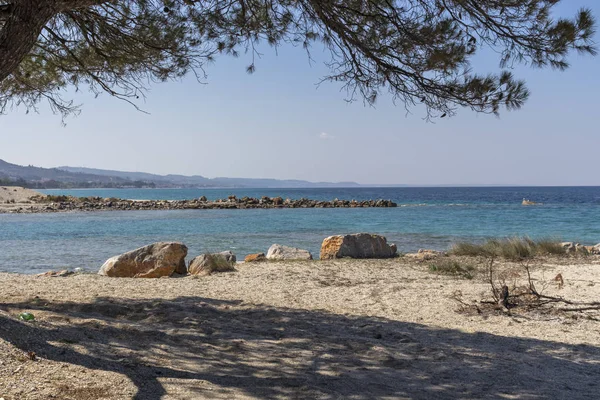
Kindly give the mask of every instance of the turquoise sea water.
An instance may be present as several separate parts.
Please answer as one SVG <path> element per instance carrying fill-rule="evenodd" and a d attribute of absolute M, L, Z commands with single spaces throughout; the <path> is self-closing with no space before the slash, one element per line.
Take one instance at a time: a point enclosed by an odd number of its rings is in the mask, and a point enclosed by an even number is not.
<path fill-rule="evenodd" d="M 80 267 L 95 272 L 107 258 L 155 241 L 183 241 L 189 248 L 189 258 L 207 251 L 233 250 L 241 260 L 246 254 L 266 251 L 271 244 L 277 243 L 309 249 L 317 257 L 322 239 L 329 235 L 359 232 L 382 233 L 403 252 L 415 251 L 421 248 L 446 249 L 458 240 L 480 241 L 488 237 L 526 235 L 536 238 L 546 237 L 592 244 L 600 243 L 600 187 L 490 187 L 486 188 L 363 188 L 341 189 L 126 189 L 96 190 L 51 190 L 46 193 L 141 199 L 191 199 L 204 195 L 211 199 L 224 198 L 230 195 L 259 197 L 265 195 L 272 197 L 324 199 L 391 199 L 399 204 L 398 208 L 374 209 L 294 209 L 149 211 L 37 214 L 0 214 L 0 271 L 35 273 L 62 267 Z M 523 198 L 545 203 L 539 206 L 521 207 Z"/>

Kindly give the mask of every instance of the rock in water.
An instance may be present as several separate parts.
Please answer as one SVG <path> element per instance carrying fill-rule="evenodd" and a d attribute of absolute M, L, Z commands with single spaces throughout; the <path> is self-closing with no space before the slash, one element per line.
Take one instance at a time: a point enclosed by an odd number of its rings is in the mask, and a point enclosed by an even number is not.
<path fill-rule="evenodd" d="M 174 272 L 185 271 L 185 258 L 187 254 L 187 248 L 184 244 L 175 242 L 157 242 L 111 258 L 104 263 L 100 269 L 99 274 L 111 277 L 159 278 L 171 276 Z"/>
<path fill-rule="evenodd" d="M 268 250 L 266 258 L 269 260 L 312 260 L 313 258 L 311 253 L 307 250 L 275 244 L 273 244 Z"/>
<path fill-rule="evenodd" d="M 236 257 L 231 251 L 225 251 L 220 253 L 204 254 L 194 258 L 190 263 L 188 270 L 189 274 L 201 276 L 212 274 L 214 272 L 220 272 L 235 271 Z"/>
<path fill-rule="evenodd" d="M 250 254 L 245 257 L 244 261 L 247 262 L 257 262 L 266 261 L 266 257 L 264 253 L 257 253 L 255 254 Z"/>
<path fill-rule="evenodd" d="M 385 237 L 380 235 L 364 233 L 358 233 L 356 234 L 331 236 L 325 239 L 322 244 L 320 254 L 320 260 L 348 257 L 353 258 L 390 258 L 396 256 L 397 248 L 395 244 L 388 245 Z"/>

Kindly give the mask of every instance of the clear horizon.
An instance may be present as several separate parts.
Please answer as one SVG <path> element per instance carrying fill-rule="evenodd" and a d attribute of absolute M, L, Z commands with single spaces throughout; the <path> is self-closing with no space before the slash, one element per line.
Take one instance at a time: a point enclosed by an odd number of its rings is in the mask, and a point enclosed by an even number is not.
<path fill-rule="evenodd" d="M 600 92 L 600 58 L 570 54 L 571 67 L 565 72 L 519 66 L 513 71 L 518 78 L 525 79 L 532 95 L 522 110 L 510 112 L 502 111 L 500 118 L 460 109 L 456 117 L 426 123 L 422 120 L 423 110 L 415 106 L 408 116 L 402 104 L 394 106 L 389 96 L 382 96 L 374 108 L 365 106 L 359 101 L 348 105 L 338 83 L 324 83 L 317 88 L 315 84 L 325 73 L 320 45 L 314 45 L 312 67 L 303 49 L 284 46 L 276 50 L 264 47 L 254 75 L 245 74 L 248 57 L 234 58 L 223 56 L 207 67 L 207 85 L 198 84 L 190 76 L 179 82 L 152 85 L 146 101 L 138 104 L 150 114 L 139 113 L 130 105 L 105 95 L 95 99 L 87 93 L 73 93 L 76 103 L 84 103 L 81 115 L 68 118 L 63 128 L 60 118 L 43 105 L 39 114 L 16 110 L 0 117 L 0 159 L 16 164 L 46 167 L 67 166 L 153 173 L 265 179 L 295 179 L 316 182 L 337 182 L 350 181 L 372 185 L 450 186 L 600 186 L 596 149 L 600 147 L 597 120 L 596 93 Z M 591 8 L 596 18 L 600 20 L 600 3 L 576 0 L 557 6 L 557 16 L 571 16 L 581 7 Z M 474 59 L 474 69 L 481 72 L 499 72 L 497 55 L 488 51 Z"/>

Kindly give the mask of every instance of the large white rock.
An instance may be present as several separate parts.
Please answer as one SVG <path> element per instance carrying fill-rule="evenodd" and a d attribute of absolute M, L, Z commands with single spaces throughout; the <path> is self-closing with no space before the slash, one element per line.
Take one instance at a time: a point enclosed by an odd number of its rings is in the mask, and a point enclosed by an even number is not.
<path fill-rule="evenodd" d="M 311 253 L 307 250 L 275 244 L 273 244 L 269 249 L 266 258 L 269 260 L 312 260 L 313 258 Z"/>
<path fill-rule="evenodd" d="M 157 278 L 170 276 L 177 271 L 185 271 L 185 258 L 187 254 L 187 248 L 184 244 L 175 242 L 157 242 L 111 258 L 104 263 L 100 269 L 99 274 L 111 277 Z"/>

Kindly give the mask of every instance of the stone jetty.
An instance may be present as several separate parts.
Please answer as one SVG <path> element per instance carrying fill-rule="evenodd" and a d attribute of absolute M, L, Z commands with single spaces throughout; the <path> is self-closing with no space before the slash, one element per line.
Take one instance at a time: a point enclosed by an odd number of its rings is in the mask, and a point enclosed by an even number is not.
<path fill-rule="evenodd" d="M 37 198 L 29 203 L 3 212 L 22 213 L 66 212 L 73 211 L 103 211 L 118 210 L 122 211 L 139 210 L 177 210 L 200 209 L 261 209 L 284 208 L 368 208 L 373 207 L 382 208 L 397 207 L 397 204 L 390 200 L 368 200 L 360 201 L 335 199 L 331 201 L 314 200 L 303 198 L 295 200 L 264 196 L 260 198 L 230 196 L 226 199 L 210 200 L 203 196 L 197 199 L 185 200 L 132 200 L 113 198 L 60 196 L 46 196 Z"/>

